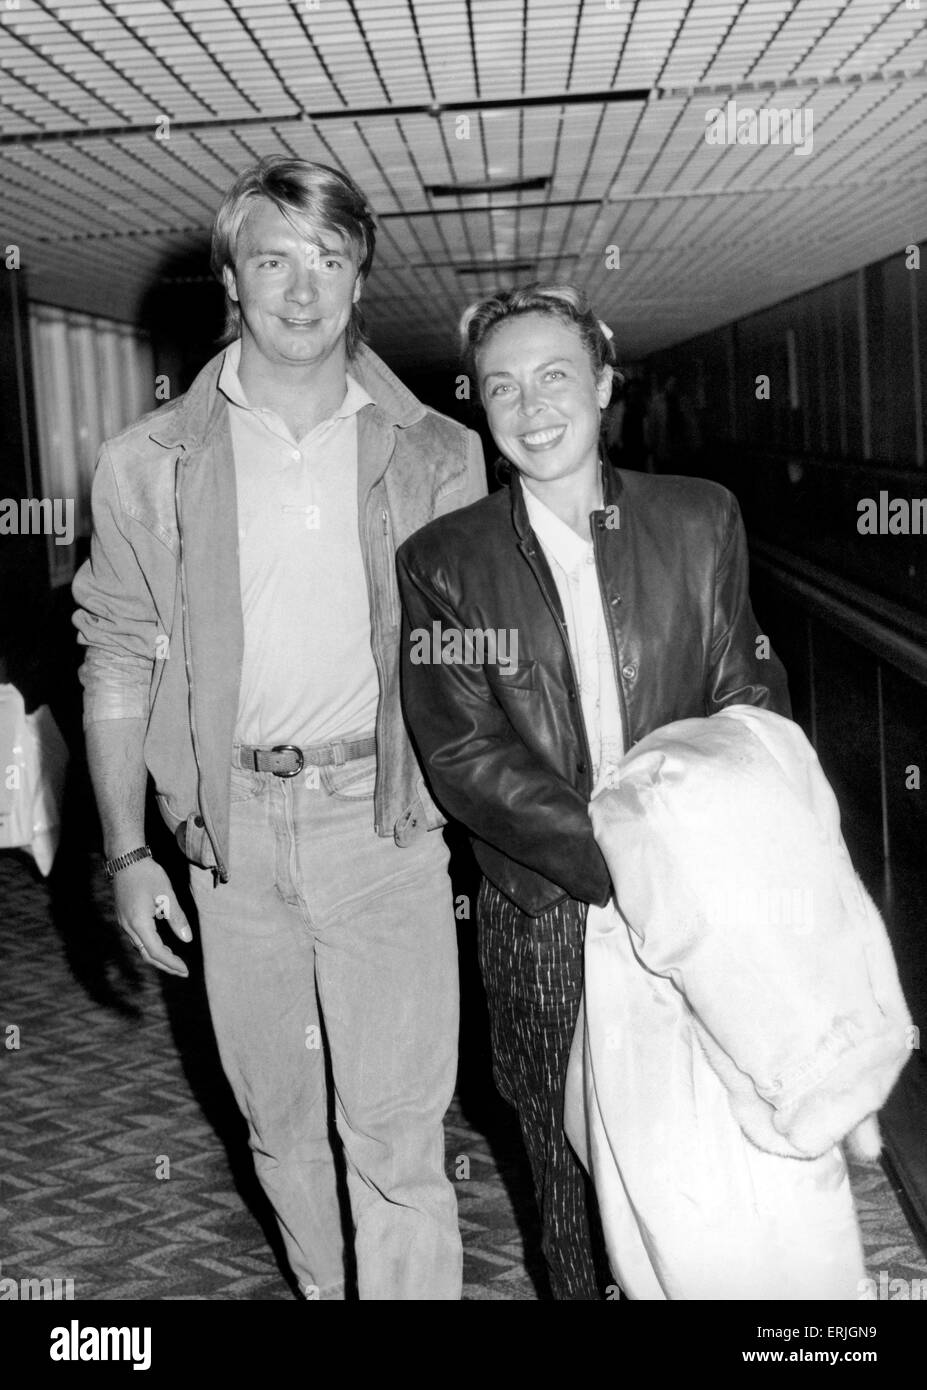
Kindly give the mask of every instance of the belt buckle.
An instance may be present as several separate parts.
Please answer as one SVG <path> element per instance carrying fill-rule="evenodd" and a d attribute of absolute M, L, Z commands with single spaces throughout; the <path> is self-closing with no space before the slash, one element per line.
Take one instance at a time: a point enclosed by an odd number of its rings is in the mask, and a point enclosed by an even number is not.
<path fill-rule="evenodd" d="M 298 761 L 297 767 L 292 771 L 280 771 L 274 770 L 272 775 L 288 779 L 298 775 L 303 770 L 304 762 L 302 751 L 297 745 L 277 745 L 272 747 L 271 752 L 275 754 L 285 752 L 293 752 L 297 755 Z"/>

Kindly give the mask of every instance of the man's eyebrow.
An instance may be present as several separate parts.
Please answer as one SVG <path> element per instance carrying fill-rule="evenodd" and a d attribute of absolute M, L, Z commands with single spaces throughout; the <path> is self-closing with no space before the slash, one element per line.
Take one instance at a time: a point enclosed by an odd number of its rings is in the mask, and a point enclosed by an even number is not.
<path fill-rule="evenodd" d="M 292 248 L 286 249 L 262 249 L 258 248 L 246 253 L 249 258 L 270 256 L 279 257 L 284 257 L 292 252 Z M 313 242 L 302 243 L 316 250 L 320 255 L 346 257 L 350 254 L 345 250 L 333 247 L 320 246 Z"/>
<path fill-rule="evenodd" d="M 564 356 L 559 356 L 539 364 L 535 370 L 539 371 L 551 366 L 559 362 L 571 363 L 571 358 Z M 487 373 L 485 379 L 504 376 L 509 377 L 512 373 L 505 370 L 500 370 Z"/>

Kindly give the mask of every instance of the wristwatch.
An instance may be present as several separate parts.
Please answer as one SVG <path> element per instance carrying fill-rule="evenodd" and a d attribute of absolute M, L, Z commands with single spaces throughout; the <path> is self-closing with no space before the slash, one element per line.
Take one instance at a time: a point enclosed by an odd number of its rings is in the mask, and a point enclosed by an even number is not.
<path fill-rule="evenodd" d="M 118 872 L 134 863 L 146 858 L 153 857 L 150 847 L 146 845 L 115 857 L 104 862 L 104 870 L 108 880 L 112 881 Z"/>

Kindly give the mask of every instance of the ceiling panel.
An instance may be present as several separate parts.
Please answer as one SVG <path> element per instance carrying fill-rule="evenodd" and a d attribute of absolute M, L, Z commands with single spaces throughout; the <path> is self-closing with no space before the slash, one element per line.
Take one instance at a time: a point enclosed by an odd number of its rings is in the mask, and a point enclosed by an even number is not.
<path fill-rule="evenodd" d="M 376 345 L 399 363 L 451 363 L 456 319 L 468 299 L 514 279 L 571 277 L 587 287 L 625 355 L 636 356 L 876 260 L 927 234 L 927 172 L 924 143 L 927 42 L 923 10 L 892 0 L 362 0 L 22 0 L 14 7 L 0 7 L 0 176 L 3 182 L 3 244 L 19 244 L 33 296 L 132 319 L 162 281 L 208 274 L 199 255 L 222 193 L 238 171 L 261 155 L 281 150 L 344 166 L 361 184 L 381 217 L 378 259 L 365 296 Z M 707 144 L 706 114 L 731 100 L 738 106 L 811 112 L 814 145 L 807 156 L 786 145 Z M 431 193 L 431 185 L 549 179 L 541 190 Z M 605 265 L 609 246 L 619 246 L 619 268 Z"/>

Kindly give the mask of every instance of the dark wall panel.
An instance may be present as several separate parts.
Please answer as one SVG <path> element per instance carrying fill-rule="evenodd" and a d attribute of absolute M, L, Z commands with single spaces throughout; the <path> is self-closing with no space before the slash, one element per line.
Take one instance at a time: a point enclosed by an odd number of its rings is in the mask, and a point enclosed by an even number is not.
<path fill-rule="evenodd" d="M 770 637 L 774 650 L 786 669 L 793 717 L 811 738 L 812 732 L 812 704 L 813 698 L 808 643 L 808 619 L 804 609 L 800 603 L 785 596 L 764 569 L 754 566 L 751 573 L 751 596 L 757 619 L 762 631 Z"/>
<path fill-rule="evenodd" d="M 906 269 L 904 254 L 900 254 L 865 270 L 869 347 L 869 368 L 871 387 L 872 457 L 878 461 L 905 464 L 916 457 L 914 387 L 915 352 L 912 328 L 912 276 L 921 273 Z"/>
<path fill-rule="evenodd" d="M 923 270 L 914 268 L 914 257 L 904 247 L 884 261 L 656 355 L 648 364 L 653 376 L 677 375 L 682 398 L 707 401 L 700 414 L 703 449 L 666 469 L 710 476 L 732 488 L 740 499 L 749 531 L 870 590 L 876 595 L 927 613 L 925 543 L 914 504 L 927 497 L 923 422 L 927 360 L 927 295 Z M 909 532 L 861 534 L 859 505 L 864 497 L 878 501 L 883 492 L 888 504 L 898 498 L 909 507 Z M 757 377 L 769 377 L 769 400 L 757 398 Z M 701 389 L 707 363 L 712 392 Z"/>
<path fill-rule="evenodd" d="M 0 409 L 0 496 L 18 502 L 37 495 L 39 485 L 25 278 L 24 271 L 0 268 L 0 382 L 4 383 Z M 43 631 L 49 604 L 47 541 L 44 536 L 3 534 L 0 540 L 0 681 L 13 681 L 22 691 L 29 705 L 35 702 L 41 683 L 40 670 L 46 654 L 36 646 L 36 634 Z"/>
<path fill-rule="evenodd" d="M 887 809 L 892 844 L 898 844 L 898 855 L 915 858 L 927 865 L 927 733 L 927 692 L 922 685 L 890 666 L 884 666 L 882 676 L 883 700 L 885 712 L 885 750 Z M 927 958 L 927 918 L 920 925 Z M 909 774 L 908 768 L 917 768 L 917 775 Z"/>
<path fill-rule="evenodd" d="M 845 836 L 853 857 L 871 869 L 878 864 L 881 847 L 881 785 L 878 704 L 874 662 L 867 661 L 856 643 L 819 623 L 813 625 L 815 702 L 817 713 L 817 750 L 822 765 L 842 806 L 853 808 L 854 816 L 845 826 Z"/>

